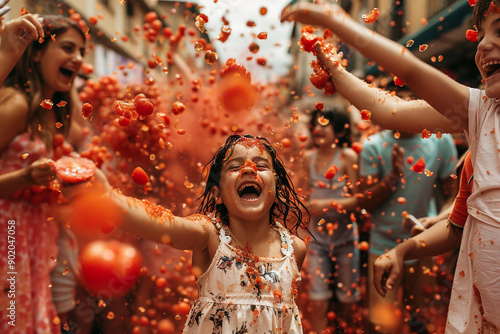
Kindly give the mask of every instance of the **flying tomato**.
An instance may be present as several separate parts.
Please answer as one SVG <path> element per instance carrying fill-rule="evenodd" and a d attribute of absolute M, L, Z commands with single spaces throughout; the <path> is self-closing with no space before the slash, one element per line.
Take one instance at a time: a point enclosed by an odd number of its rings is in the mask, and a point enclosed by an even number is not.
<path fill-rule="evenodd" d="M 145 117 L 151 115 L 154 111 L 154 106 L 151 102 L 143 93 L 137 95 L 134 99 L 134 106 L 136 111 L 139 115 L 140 116 Z"/>
<path fill-rule="evenodd" d="M 422 173 L 425 169 L 425 162 L 423 158 L 420 158 L 414 165 L 410 167 L 411 170 L 417 173 Z"/>
<path fill-rule="evenodd" d="M 338 171 L 338 167 L 335 165 L 333 165 L 325 172 L 324 177 L 329 180 L 333 179 L 333 178 Z"/>
<path fill-rule="evenodd" d="M 144 185 L 148 183 L 149 181 L 149 177 L 145 171 L 140 167 L 136 167 L 132 172 L 132 178 L 135 183 L 139 185 Z"/>
<path fill-rule="evenodd" d="M 478 31 L 476 30 L 468 29 L 466 32 L 466 39 L 471 42 L 477 42 L 478 40 Z"/>
<path fill-rule="evenodd" d="M 380 13 L 380 11 L 378 8 L 374 8 L 373 10 L 368 13 L 362 15 L 362 20 L 366 23 L 371 23 L 375 22 L 378 18 Z"/>
<path fill-rule="evenodd" d="M 84 119 L 87 119 L 93 111 L 93 106 L 89 103 L 84 103 L 82 106 L 82 115 Z"/>

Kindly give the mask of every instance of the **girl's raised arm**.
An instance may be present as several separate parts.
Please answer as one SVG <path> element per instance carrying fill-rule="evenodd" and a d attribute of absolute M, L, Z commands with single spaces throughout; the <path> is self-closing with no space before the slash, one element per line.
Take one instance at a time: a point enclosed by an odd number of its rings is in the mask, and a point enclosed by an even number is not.
<path fill-rule="evenodd" d="M 375 62 L 389 72 L 397 76 L 407 84 L 417 95 L 429 103 L 412 103 L 408 105 L 396 100 L 398 108 L 396 111 L 405 114 L 400 118 L 406 118 L 410 111 L 416 109 L 414 119 L 425 118 L 419 122 L 417 126 L 412 125 L 411 132 L 417 132 L 419 128 L 436 129 L 440 128 L 446 132 L 460 132 L 467 127 L 467 116 L 469 91 L 467 87 L 458 83 L 443 73 L 417 58 L 403 46 L 361 25 L 355 21 L 339 6 L 335 4 L 321 5 L 301 2 L 292 6 L 288 6 L 282 11 L 281 21 L 293 21 L 328 28 L 345 42 L 359 51 L 367 58 Z M 342 68 L 338 63 L 334 66 L 335 60 L 331 60 L 331 64 L 323 63 L 330 73 L 333 82 L 339 92 L 360 109 L 368 109 L 375 106 L 371 112 L 374 117 L 382 109 L 386 110 L 384 115 L 393 112 L 393 105 L 376 103 L 381 99 L 387 102 L 390 95 L 381 93 L 365 84 L 361 85 L 362 81 L 353 76 L 349 76 L 347 71 L 334 71 Z M 387 128 L 402 130 L 410 132 L 408 128 L 401 128 L 399 122 L 393 119 L 386 121 L 380 119 L 376 122 Z M 325 59 L 320 51 L 317 58 L 324 63 Z M 442 115 L 449 119 L 449 121 L 437 114 L 436 109 Z M 407 119 L 406 123 L 414 122 Z M 356 104 L 356 99 L 361 99 Z"/>

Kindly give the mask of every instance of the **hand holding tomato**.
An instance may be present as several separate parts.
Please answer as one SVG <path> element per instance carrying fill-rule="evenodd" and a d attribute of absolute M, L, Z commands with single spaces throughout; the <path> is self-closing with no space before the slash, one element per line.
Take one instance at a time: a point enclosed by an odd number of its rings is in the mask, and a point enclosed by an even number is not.
<path fill-rule="evenodd" d="M 55 179 L 56 171 L 53 160 L 45 158 L 43 158 L 33 162 L 27 169 L 27 173 L 30 185 L 48 186 L 51 181 Z"/>

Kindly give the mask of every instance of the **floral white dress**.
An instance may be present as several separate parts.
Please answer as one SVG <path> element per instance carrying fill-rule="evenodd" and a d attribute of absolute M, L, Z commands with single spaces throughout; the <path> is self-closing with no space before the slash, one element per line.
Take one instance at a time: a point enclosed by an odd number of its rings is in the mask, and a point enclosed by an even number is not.
<path fill-rule="evenodd" d="M 296 283 L 301 277 L 293 253 L 292 241 L 289 232 L 277 222 L 275 228 L 279 231 L 281 238 L 281 251 L 284 257 L 278 258 L 270 258 L 258 257 L 242 249 L 237 248 L 230 245 L 231 237 L 227 228 L 221 227 L 219 237 L 220 243 L 215 255 L 207 271 L 197 279 L 199 296 L 192 307 L 184 329 L 184 334 L 202 333 L 213 334 L 274 333 L 284 334 L 303 333 L 298 309 L 295 300 L 297 293 Z"/>

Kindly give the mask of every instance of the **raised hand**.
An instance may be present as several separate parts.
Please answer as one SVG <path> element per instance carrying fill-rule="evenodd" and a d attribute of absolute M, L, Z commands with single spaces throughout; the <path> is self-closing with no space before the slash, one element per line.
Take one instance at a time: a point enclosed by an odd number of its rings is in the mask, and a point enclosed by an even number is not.
<path fill-rule="evenodd" d="M 315 4 L 307 2 L 300 2 L 295 4 L 286 6 L 282 11 L 280 18 L 281 22 L 290 22 L 294 21 L 306 25 L 312 25 L 326 27 L 331 16 L 334 15 L 346 15 L 345 11 L 337 4 L 333 3 Z"/>
<path fill-rule="evenodd" d="M 45 186 L 49 185 L 50 181 L 54 180 L 56 176 L 56 170 L 55 172 L 54 162 L 49 159 L 43 158 L 33 162 L 28 168 L 28 176 L 31 184 L 34 185 Z"/>
<path fill-rule="evenodd" d="M 35 39 L 44 37 L 42 25 L 37 14 L 26 14 L 6 23 L 2 34 L 2 38 L 0 46 L 0 50 L 2 51 L 4 56 L 16 61 L 20 58 L 29 43 Z"/>

